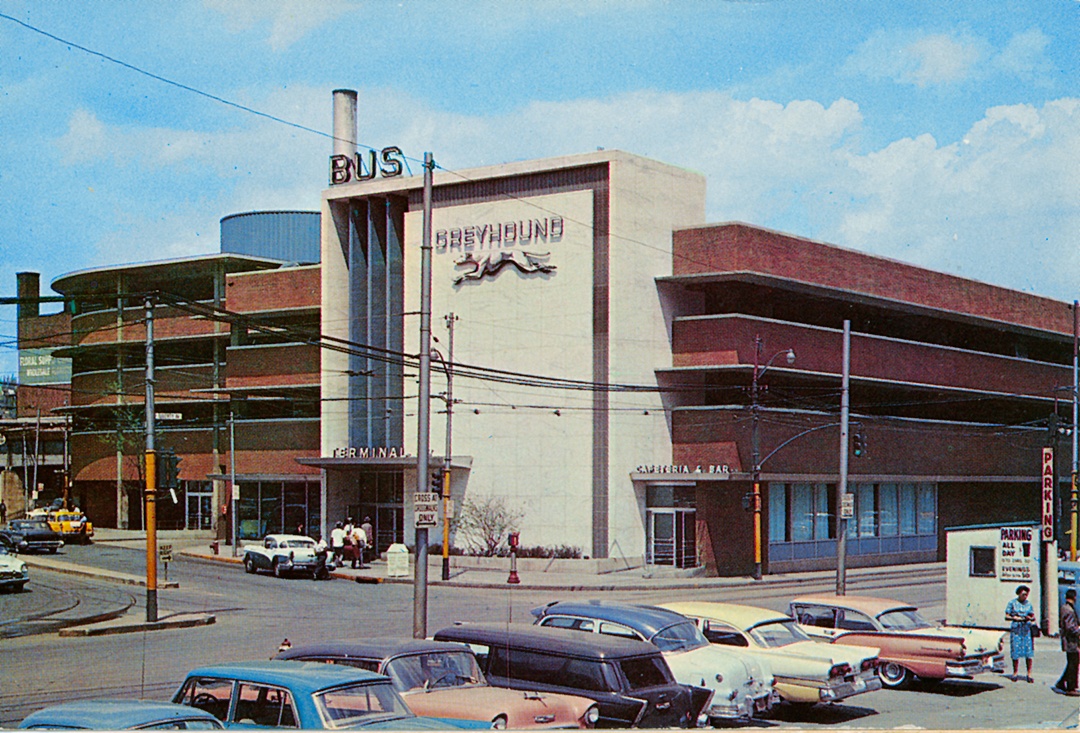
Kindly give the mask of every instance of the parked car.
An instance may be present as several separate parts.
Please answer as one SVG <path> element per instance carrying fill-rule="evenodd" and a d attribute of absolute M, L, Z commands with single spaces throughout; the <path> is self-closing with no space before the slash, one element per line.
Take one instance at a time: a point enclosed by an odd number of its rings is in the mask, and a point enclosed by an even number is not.
<path fill-rule="evenodd" d="M 86 516 L 77 508 L 73 510 L 59 509 L 48 512 L 45 518 L 51 529 L 61 535 L 67 543 L 89 544 L 90 540 L 94 533 L 93 526 Z"/>
<path fill-rule="evenodd" d="M 9 529 L 0 529 L 0 545 L 6 548 L 13 553 L 26 552 L 29 548 L 29 544 L 21 534 Z"/>
<path fill-rule="evenodd" d="M 136 700 L 83 700 L 55 705 L 35 712 L 25 718 L 18 727 L 24 729 L 62 730 L 67 729 L 107 730 L 219 730 L 223 728 L 219 720 L 209 713 L 187 706 L 170 703 Z"/>
<path fill-rule="evenodd" d="M 19 519 L 9 521 L 9 529 L 21 535 L 27 543 L 26 551 L 39 552 L 44 550 L 54 554 L 65 545 L 62 536 L 51 528 L 44 519 Z"/>
<path fill-rule="evenodd" d="M 524 695 L 489 685 L 471 649 L 466 645 L 439 641 L 390 638 L 370 638 L 359 641 L 331 641 L 296 647 L 280 652 L 275 658 L 334 663 L 357 667 L 389 676 L 409 707 L 418 715 L 486 721 L 495 729 L 593 728 L 599 715 L 595 704 L 590 698 L 548 692 L 544 694 Z"/>
<path fill-rule="evenodd" d="M 313 574 L 318 564 L 315 548 L 317 543 L 310 537 L 288 534 L 272 534 L 266 536 L 261 545 L 245 545 L 243 565 L 248 573 L 254 573 L 260 570 L 268 570 L 278 577 L 300 572 Z"/>
<path fill-rule="evenodd" d="M 800 704 L 837 702 L 858 694 L 880 689 L 882 685 L 876 674 L 879 650 L 874 647 L 837 645 L 813 639 L 800 629 L 793 619 L 779 612 L 747 605 L 705 602 L 673 602 L 659 605 L 695 620 L 705 637 L 713 644 L 743 648 L 760 656 L 768 662 L 776 679 L 775 686 L 782 700 Z"/>
<path fill-rule="evenodd" d="M 752 655 L 711 645 L 691 619 L 663 608 L 600 601 L 572 602 L 558 601 L 533 610 L 537 625 L 647 641 L 660 649 L 679 683 L 709 688 L 714 694 L 707 714 L 711 722 L 746 719 L 769 712 L 779 699 L 774 687 L 774 678 L 768 666 Z"/>
<path fill-rule="evenodd" d="M 378 730 L 438 730 L 482 727 L 468 721 L 453 721 L 415 716 L 398 694 L 388 677 L 364 670 L 321 663 L 276 660 L 222 664 L 190 670 L 171 702 L 200 709 L 210 713 L 227 727 L 254 727 L 320 729 L 368 728 Z"/>
<path fill-rule="evenodd" d="M 27 565 L 4 547 L 0 546 L 0 589 L 5 590 L 11 588 L 17 592 L 22 590 L 29 579 L 29 573 Z"/>
<path fill-rule="evenodd" d="M 635 640 L 595 636 L 522 624 L 469 623 L 450 626 L 435 633 L 434 639 L 468 644 L 475 653 L 482 670 L 492 685 L 524 691 L 524 697 L 563 693 L 585 696 L 596 702 L 598 713 L 596 728 L 629 728 L 694 727 L 702 710 L 710 701 L 712 692 L 703 688 L 687 688 L 675 680 L 662 655 L 654 646 Z"/>
<path fill-rule="evenodd" d="M 1073 589 L 1080 593 L 1080 561 L 1061 561 L 1058 565 L 1058 604 L 1059 608 L 1064 603 L 1066 590 Z"/>
<path fill-rule="evenodd" d="M 970 678 L 978 674 L 1004 671 L 1004 632 L 972 628 L 935 625 L 923 618 L 916 607 L 896 600 L 854 595 L 821 594 L 798 597 L 790 602 L 790 615 L 808 635 L 840 644 L 876 646 L 880 648 L 879 677 L 885 687 L 897 688 L 907 684 L 913 675 L 930 680 L 950 678 Z"/>

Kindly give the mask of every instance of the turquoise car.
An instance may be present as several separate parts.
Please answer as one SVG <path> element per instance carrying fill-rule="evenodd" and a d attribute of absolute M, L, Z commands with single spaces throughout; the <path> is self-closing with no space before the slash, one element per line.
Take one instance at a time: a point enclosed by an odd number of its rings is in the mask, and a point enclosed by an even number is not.
<path fill-rule="evenodd" d="M 25 718 L 18 727 L 22 729 L 63 730 L 70 729 L 105 730 L 219 730 L 223 728 L 221 722 L 211 714 L 185 706 L 162 702 L 135 700 L 82 700 L 55 705 L 35 712 Z"/>
<path fill-rule="evenodd" d="M 444 730 L 485 727 L 474 722 L 415 716 L 396 691 L 389 677 L 360 669 L 322 663 L 275 660 L 224 664 L 201 667 L 190 671 L 171 701 L 208 712 L 229 728 L 299 728 L 309 730 L 333 730 L 363 728 L 378 730 Z"/>

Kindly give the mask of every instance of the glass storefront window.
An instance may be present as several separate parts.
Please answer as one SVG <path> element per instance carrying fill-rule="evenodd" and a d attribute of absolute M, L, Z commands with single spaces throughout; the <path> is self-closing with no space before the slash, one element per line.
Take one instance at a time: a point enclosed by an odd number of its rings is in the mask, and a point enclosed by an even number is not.
<path fill-rule="evenodd" d="M 787 489 L 786 484 L 770 484 L 768 488 L 769 504 L 769 542 L 785 542 L 787 538 Z"/>
<path fill-rule="evenodd" d="M 281 484 L 277 482 L 261 484 L 260 499 L 260 520 L 262 527 L 263 535 L 283 532 L 281 511 L 282 503 L 281 493 Z"/>
<path fill-rule="evenodd" d="M 932 534 L 936 533 L 936 485 L 928 483 L 921 483 L 917 485 L 918 506 L 917 530 L 920 535 Z"/>
<path fill-rule="evenodd" d="M 830 531 L 830 521 L 831 517 L 829 509 L 829 485 L 824 483 L 814 484 L 814 502 L 815 508 L 814 531 L 814 539 L 828 539 L 832 534 Z"/>
<path fill-rule="evenodd" d="M 896 536 L 898 532 L 898 494 L 897 485 L 893 483 L 887 483 L 879 485 L 878 492 L 878 500 L 879 536 Z"/>
<path fill-rule="evenodd" d="M 856 484 L 856 512 L 859 537 L 873 537 L 876 533 L 875 498 L 874 484 L 861 484 Z"/>
<path fill-rule="evenodd" d="M 911 483 L 904 483 L 899 485 L 899 494 L 900 534 L 907 536 L 916 534 L 916 494 L 915 485 Z"/>
<path fill-rule="evenodd" d="M 797 483 L 792 485 L 792 497 L 791 502 L 792 506 L 791 517 L 792 541 L 807 541 L 813 539 L 813 526 L 814 514 L 812 485 L 807 483 Z"/>

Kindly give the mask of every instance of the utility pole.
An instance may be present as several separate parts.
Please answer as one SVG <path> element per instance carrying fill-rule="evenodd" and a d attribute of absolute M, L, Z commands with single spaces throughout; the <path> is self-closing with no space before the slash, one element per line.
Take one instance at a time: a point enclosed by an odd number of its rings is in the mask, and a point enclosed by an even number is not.
<path fill-rule="evenodd" d="M 848 474 L 849 393 L 850 371 L 850 320 L 844 320 L 843 326 L 841 407 L 840 442 L 840 474 L 836 492 L 837 519 L 836 523 L 837 539 L 837 560 L 836 595 L 846 595 L 846 554 L 847 522 L 844 498 L 847 494 Z"/>
<path fill-rule="evenodd" d="M 156 622 L 158 618 L 157 591 L 157 549 L 156 526 L 156 460 L 155 435 L 154 370 L 153 307 L 153 300 L 149 296 L 145 300 L 146 324 L 145 420 L 146 424 L 145 475 L 145 489 L 144 494 L 146 525 L 146 569 L 147 575 L 146 618 L 147 622 Z"/>
<path fill-rule="evenodd" d="M 238 514 L 239 502 L 239 489 L 236 483 L 236 472 L 235 451 L 234 412 L 230 409 L 229 422 L 230 448 L 230 488 L 232 500 L 231 504 L 232 510 L 232 553 L 234 557 L 238 556 L 239 540 L 239 518 Z"/>
<path fill-rule="evenodd" d="M 431 152 L 424 153 L 423 207 L 423 232 L 421 250 L 421 289 L 419 361 L 419 387 L 417 457 L 417 492 L 427 489 L 429 478 L 431 328 L 432 195 L 434 161 Z M 427 637 L 428 527 L 416 527 L 415 532 L 416 555 L 414 573 L 414 609 L 413 630 L 414 638 L 423 639 Z"/>
<path fill-rule="evenodd" d="M 454 325 L 458 318 L 453 312 L 444 317 L 449 334 L 448 359 L 444 362 L 447 378 L 446 407 L 447 412 L 443 485 L 443 535 L 442 558 L 442 580 L 449 580 L 450 576 L 449 546 L 450 516 L 450 489 L 452 450 L 453 379 Z"/>
<path fill-rule="evenodd" d="M 1078 440 L 1078 426 L 1078 400 L 1080 400 L 1080 311 L 1080 301 L 1073 300 L 1073 373 L 1072 396 L 1072 455 L 1071 478 L 1070 515 L 1070 560 L 1077 561 L 1078 499 Z"/>

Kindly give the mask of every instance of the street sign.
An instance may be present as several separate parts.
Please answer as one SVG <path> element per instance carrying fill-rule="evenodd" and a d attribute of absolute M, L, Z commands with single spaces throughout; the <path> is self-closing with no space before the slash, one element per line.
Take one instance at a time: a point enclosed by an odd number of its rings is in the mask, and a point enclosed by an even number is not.
<path fill-rule="evenodd" d="M 841 513 L 840 515 L 842 519 L 850 519 L 854 517 L 854 494 L 850 493 L 844 493 L 841 498 Z"/>
<path fill-rule="evenodd" d="M 155 419 L 159 421 L 179 421 L 184 419 L 182 413 L 176 412 L 155 412 Z"/>
<path fill-rule="evenodd" d="M 1041 537 L 1044 542 L 1052 542 L 1054 537 L 1054 452 L 1052 448 L 1042 448 L 1042 467 L 1041 502 L 1042 510 Z"/>
<path fill-rule="evenodd" d="M 427 492 L 419 492 L 414 494 L 414 519 L 416 528 L 433 528 L 439 526 L 439 505 L 441 498 L 438 494 Z"/>
<path fill-rule="evenodd" d="M 158 552 L 159 560 L 164 563 L 173 562 L 172 549 L 172 544 L 163 544 L 158 547 Z"/>

